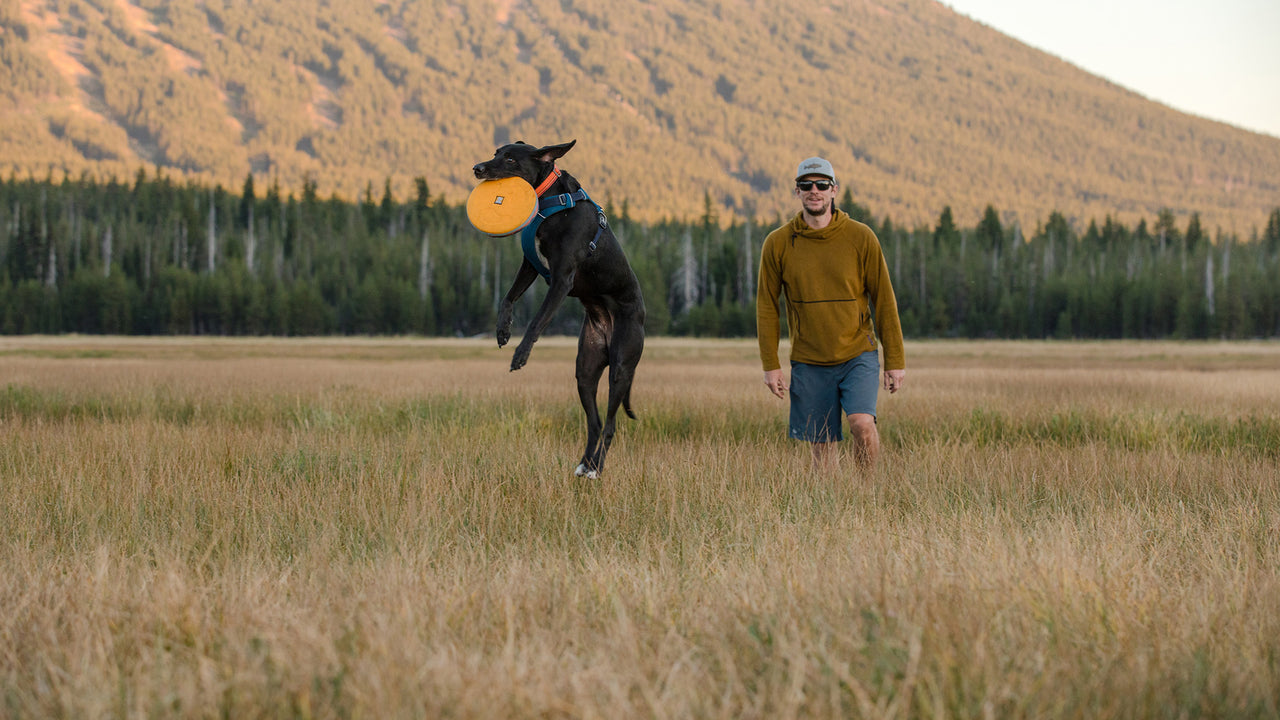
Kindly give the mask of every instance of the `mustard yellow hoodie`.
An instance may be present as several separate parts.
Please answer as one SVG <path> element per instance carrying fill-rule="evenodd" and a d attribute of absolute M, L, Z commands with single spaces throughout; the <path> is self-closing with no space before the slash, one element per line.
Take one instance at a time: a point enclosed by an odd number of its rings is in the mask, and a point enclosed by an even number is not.
<path fill-rule="evenodd" d="M 895 297 L 882 249 L 872 229 L 836 209 L 829 225 L 821 230 L 811 229 L 798 212 L 791 222 L 770 233 L 763 245 L 758 278 L 757 331 L 763 370 L 779 369 L 778 345 L 780 338 L 778 295 L 785 294 L 792 360 L 815 365 L 837 365 L 876 347 L 875 334 L 884 345 L 884 370 L 905 369 L 905 353 Z"/>

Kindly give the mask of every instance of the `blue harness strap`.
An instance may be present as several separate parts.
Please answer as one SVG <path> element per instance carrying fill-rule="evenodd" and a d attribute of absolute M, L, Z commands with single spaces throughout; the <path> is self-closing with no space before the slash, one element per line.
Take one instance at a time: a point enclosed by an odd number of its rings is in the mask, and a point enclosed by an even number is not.
<path fill-rule="evenodd" d="M 536 244 L 536 235 L 541 223 L 553 214 L 572 208 L 578 203 L 584 201 L 590 202 L 596 207 L 598 224 L 596 233 L 589 245 L 588 255 L 595 250 L 600 237 L 607 225 L 607 220 L 603 211 L 598 204 L 591 200 L 585 190 L 580 189 L 574 192 L 540 198 L 538 211 L 531 223 L 524 228 L 521 234 L 521 245 L 524 256 L 544 280 L 550 283 L 552 274 L 538 255 Z"/>

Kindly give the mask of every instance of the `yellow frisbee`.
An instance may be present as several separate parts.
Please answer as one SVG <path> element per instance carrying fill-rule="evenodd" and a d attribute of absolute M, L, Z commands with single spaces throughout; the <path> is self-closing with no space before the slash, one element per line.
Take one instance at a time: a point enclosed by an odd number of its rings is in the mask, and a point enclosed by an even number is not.
<path fill-rule="evenodd" d="M 467 216 L 475 228 L 488 235 L 498 237 L 517 233 L 529 224 L 538 211 L 538 199 L 534 188 L 522 178 L 509 177 L 500 179 L 483 181 L 472 190 L 467 202 Z"/>

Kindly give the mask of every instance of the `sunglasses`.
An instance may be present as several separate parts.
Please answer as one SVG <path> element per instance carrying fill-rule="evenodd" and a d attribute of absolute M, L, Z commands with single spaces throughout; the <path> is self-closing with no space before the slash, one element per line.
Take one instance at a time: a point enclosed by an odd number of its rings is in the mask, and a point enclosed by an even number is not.
<path fill-rule="evenodd" d="M 820 191 L 825 191 L 830 189 L 833 185 L 833 183 L 829 181 L 797 181 L 796 186 L 800 191 L 807 192 L 815 188 Z"/>

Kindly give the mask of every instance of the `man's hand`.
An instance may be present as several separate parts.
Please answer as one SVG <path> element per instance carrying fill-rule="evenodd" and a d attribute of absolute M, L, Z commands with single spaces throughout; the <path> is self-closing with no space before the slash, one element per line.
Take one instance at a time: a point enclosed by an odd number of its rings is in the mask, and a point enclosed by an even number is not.
<path fill-rule="evenodd" d="M 891 394 L 902 388 L 905 380 L 905 370 L 900 369 L 896 370 L 887 370 L 884 374 L 884 387 Z"/>
<path fill-rule="evenodd" d="M 764 372 L 764 382 L 771 392 L 777 397 L 785 399 L 788 387 L 783 370 L 781 368 Z"/>

